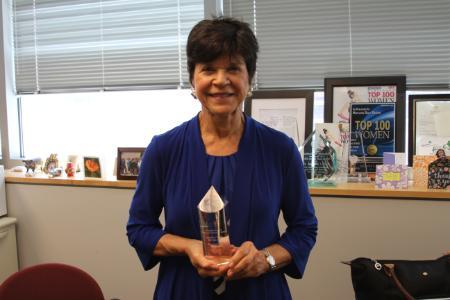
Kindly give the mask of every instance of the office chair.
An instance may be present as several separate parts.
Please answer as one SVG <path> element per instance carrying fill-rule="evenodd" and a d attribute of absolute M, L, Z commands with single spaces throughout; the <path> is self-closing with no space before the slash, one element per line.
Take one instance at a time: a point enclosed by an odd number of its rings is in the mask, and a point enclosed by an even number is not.
<path fill-rule="evenodd" d="M 84 300 L 105 300 L 100 287 L 93 277 L 84 271 L 76 267 L 64 264 L 56 263 L 46 263 L 25 268 L 9 276 L 0 286 L 0 300 Z"/>

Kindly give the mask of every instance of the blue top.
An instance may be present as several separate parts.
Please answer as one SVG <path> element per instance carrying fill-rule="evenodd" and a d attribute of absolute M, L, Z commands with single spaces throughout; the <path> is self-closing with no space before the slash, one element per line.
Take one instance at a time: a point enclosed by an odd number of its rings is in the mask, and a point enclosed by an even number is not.
<path fill-rule="evenodd" d="M 258 277 L 231 281 L 227 282 L 225 299 L 291 299 L 284 273 L 295 278 L 302 277 L 310 252 L 316 240 L 317 223 L 300 155 L 295 143 L 284 134 L 268 127 L 246 116 L 245 128 L 235 158 L 234 188 L 228 204 L 230 219 L 229 231 L 231 243 L 239 247 L 244 241 L 252 241 L 259 250 L 277 242 L 291 254 L 293 262 L 285 267 Z M 135 191 L 130 210 L 127 232 L 130 244 L 135 248 L 145 270 L 150 269 L 160 262 L 158 280 L 153 299 L 212 299 L 212 278 L 201 278 L 186 256 L 173 256 L 161 257 L 152 255 L 155 247 L 162 235 L 168 233 L 200 240 L 200 235 L 197 205 L 209 188 L 211 183 L 208 172 L 208 158 L 200 133 L 198 116 L 165 133 L 154 137 L 144 153 Z M 278 221 L 280 210 L 287 225 L 286 231 L 280 236 Z M 165 227 L 160 223 L 159 217 L 164 207 Z"/>
<path fill-rule="evenodd" d="M 230 198 L 234 189 L 234 180 L 236 165 L 236 153 L 228 156 L 219 156 L 207 155 L 207 162 L 208 174 L 211 186 L 212 184 L 216 190 L 226 204 L 231 198 Z"/>

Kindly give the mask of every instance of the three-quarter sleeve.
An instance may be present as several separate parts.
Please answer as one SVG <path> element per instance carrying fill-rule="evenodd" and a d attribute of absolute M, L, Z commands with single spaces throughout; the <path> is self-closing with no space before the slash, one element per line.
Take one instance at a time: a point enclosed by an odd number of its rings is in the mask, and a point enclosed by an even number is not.
<path fill-rule="evenodd" d="M 137 180 L 136 190 L 134 194 L 129 212 L 129 219 L 126 227 L 129 243 L 134 247 L 145 270 L 149 270 L 157 264 L 160 258 L 153 255 L 154 250 L 159 240 L 165 233 L 159 218 L 163 208 L 163 177 L 162 160 L 160 157 L 157 145 L 157 137 L 154 137 L 144 153 L 141 163 L 139 174 Z"/>
<path fill-rule="evenodd" d="M 282 246 L 292 255 L 292 263 L 285 267 L 284 271 L 288 275 L 294 278 L 302 278 L 310 252 L 314 245 L 316 240 L 318 224 L 313 205 L 308 189 L 307 179 L 305 175 L 304 169 L 300 154 L 295 144 L 292 142 L 290 159 L 288 161 L 286 175 L 283 185 L 282 200 L 282 209 L 284 219 L 287 225 L 287 229 L 278 242 Z"/>

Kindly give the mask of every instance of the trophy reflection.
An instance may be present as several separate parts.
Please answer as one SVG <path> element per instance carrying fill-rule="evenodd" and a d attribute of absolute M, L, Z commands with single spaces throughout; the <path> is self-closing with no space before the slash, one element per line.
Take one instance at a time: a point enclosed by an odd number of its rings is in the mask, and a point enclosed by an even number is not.
<path fill-rule="evenodd" d="M 224 203 L 212 185 L 199 204 L 198 207 L 200 223 L 200 229 L 203 245 L 204 254 L 207 258 L 215 261 L 219 265 L 221 265 L 229 263 L 233 248 L 230 243 L 226 220 L 225 207 Z"/>

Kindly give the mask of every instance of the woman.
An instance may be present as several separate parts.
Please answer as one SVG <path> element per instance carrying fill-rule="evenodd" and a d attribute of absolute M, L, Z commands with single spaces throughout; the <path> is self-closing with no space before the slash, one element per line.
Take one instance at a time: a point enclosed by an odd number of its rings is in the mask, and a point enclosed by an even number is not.
<path fill-rule="evenodd" d="M 299 152 L 293 141 L 283 134 L 257 122 L 242 113 L 242 103 L 249 93 L 252 80 L 255 74 L 258 44 L 248 24 L 228 18 L 200 21 L 192 30 L 188 38 L 187 47 L 188 69 L 194 97 L 201 102 L 202 110 L 197 116 L 164 134 L 154 137 L 146 150 L 142 161 L 135 194 L 132 201 L 127 229 L 130 244 L 134 247 L 145 269 L 150 269 L 160 263 L 154 299 L 291 299 L 284 273 L 298 279 L 302 276 L 310 252 L 315 242 L 317 223 L 309 193 Z M 197 205 L 212 184 L 228 204 L 230 241 L 236 248 L 229 264 L 219 266 L 204 256 L 200 235 Z M 277 220 L 281 209 L 288 228 L 280 238 Z M 164 230 L 158 219 L 163 208 L 165 220 Z M 216 278 L 226 278 L 226 286 L 217 283 Z"/>

